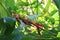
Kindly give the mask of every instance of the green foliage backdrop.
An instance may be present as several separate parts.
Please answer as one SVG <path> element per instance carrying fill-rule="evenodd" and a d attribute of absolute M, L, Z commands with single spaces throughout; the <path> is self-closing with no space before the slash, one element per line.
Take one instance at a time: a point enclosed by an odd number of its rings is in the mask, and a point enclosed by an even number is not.
<path fill-rule="evenodd" d="M 60 16 L 60 0 L 0 0 L 0 40 L 28 40 L 26 39 L 31 40 L 60 40 L 60 18 L 59 20 Z M 17 20 L 13 19 L 12 14 L 12 12 L 14 12 L 18 14 L 20 16 L 24 16 L 25 19 L 26 17 L 29 21 L 36 22 L 37 22 L 43 25 L 44 25 L 46 31 L 40 30 L 41 35 L 38 35 L 37 32 L 36 28 L 31 26 L 28 26 L 25 24 L 20 20 L 20 23 L 19 23 L 15 21 Z"/>

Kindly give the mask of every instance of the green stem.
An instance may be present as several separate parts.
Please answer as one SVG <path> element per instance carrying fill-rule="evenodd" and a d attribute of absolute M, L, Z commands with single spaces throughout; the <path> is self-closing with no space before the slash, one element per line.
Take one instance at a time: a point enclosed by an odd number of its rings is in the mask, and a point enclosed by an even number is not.
<path fill-rule="evenodd" d="M 30 9 L 31 8 L 33 15 L 34 13 L 32 6 L 33 5 L 30 5 Z M 31 4 L 31 0 L 29 0 L 30 2 L 30 4 Z"/>
<path fill-rule="evenodd" d="M 38 0 L 37 1 L 37 15 L 38 13 Z"/>

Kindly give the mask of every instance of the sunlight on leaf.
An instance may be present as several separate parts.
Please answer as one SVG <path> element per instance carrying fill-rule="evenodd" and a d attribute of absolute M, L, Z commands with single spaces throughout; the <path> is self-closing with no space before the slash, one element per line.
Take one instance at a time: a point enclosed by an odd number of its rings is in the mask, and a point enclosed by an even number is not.
<path fill-rule="evenodd" d="M 27 35 L 28 33 L 29 32 L 24 32 L 24 35 Z"/>
<path fill-rule="evenodd" d="M 57 37 L 59 37 L 60 39 L 60 32 L 58 32 Z"/>

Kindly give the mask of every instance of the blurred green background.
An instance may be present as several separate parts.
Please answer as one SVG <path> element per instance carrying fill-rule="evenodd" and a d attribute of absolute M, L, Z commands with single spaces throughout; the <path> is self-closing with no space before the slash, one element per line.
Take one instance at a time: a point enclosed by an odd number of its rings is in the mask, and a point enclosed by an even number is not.
<path fill-rule="evenodd" d="M 60 0 L 0 0 L 0 40 L 60 40 L 60 18 L 59 20 L 60 16 Z M 13 20 L 12 21 L 13 16 L 12 18 L 12 12 L 14 12 L 21 16 L 23 16 L 23 17 L 28 19 L 28 20 L 33 22 L 37 22 L 43 25 L 44 25 L 46 31 L 40 30 L 41 35 L 38 35 L 37 32 L 36 27 L 29 26 L 25 24 L 20 20 L 20 23 L 16 22 Z M 7 22 L 5 19 L 5 17 L 9 17 L 12 19 L 7 18 L 8 20 Z"/>

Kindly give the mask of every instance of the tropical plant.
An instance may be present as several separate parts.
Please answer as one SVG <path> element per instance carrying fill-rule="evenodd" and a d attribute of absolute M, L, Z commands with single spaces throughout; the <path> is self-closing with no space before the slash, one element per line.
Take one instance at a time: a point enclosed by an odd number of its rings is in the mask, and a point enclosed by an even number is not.
<path fill-rule="evenodd" d="M 60 40 L 60 18 L 59 20 L 60 16 L 60 0 L 0 0 L 0 40 Z"/>

